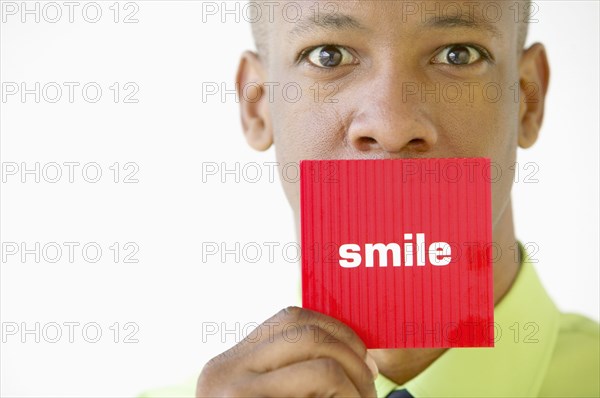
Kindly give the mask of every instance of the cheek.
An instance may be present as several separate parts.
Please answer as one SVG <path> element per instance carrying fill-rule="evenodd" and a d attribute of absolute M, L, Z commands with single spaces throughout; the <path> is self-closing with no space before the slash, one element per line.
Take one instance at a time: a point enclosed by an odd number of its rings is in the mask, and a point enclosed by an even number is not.
<path fill-rule="evenodd" d="M 435 123 L 439 127 L 440 145 L 447 148 L 453 156 L 466 157 L 487 157 L 491 159 L 492 165 L 490 172 L 492 184 L 492 219 L 494 226 L 499 221 L 510 199 L 510 193 L 513 181 L 518 135 L 518 115 L 519 103 L 515 99 L 511 87 L 511 83 L 498 84 L 500 91 L 490 89 L 488 95 L 482 90 L 471 100 L 453 104 L 446 103 L 441 105 L 435 113 L 439 118 Z M 447 151 L 439 147 L 442 153 Z"/>
<path fill-rule="evenodd" d="M 296 162 L 303 159 L 323 159 L 336 157 L 344 135 L 344 122 L 336 108 L 334 107 L 312 101 L 308 98 L 304 98 L 295 103 L 284 103 L 273 104 L 274 115 L 279 115 L 274 118 L 274 137 L 278 159 L 287 162 Z"/>
<path fill-rule="evenodd" d="M 438 142 L 442 147 L 449 146 L 458 156 L 485 156 L 493 159 L 505 156 L 505 152 L 513 152 L 516 145 L 517 131 L 518 103 L 512 100 L 513 95 L 509 84 L 494 83 L 488 84 L 482 82 L 477 84 L 477 88 L 464 88 L 457 94 L 457 90 L 447 91 L 441 89 L 437 101 L 424 104 L 428 109 L 438 130 Z M 444 148 L 437 148 L 443 151 Z"/>
<path fill-rule="evenodd" d="M 300 160 L 307 159 L 329 159 L 342 157 L 344 146 L 345 123 L 341 112 L 335 104 L 327 104 L 316 102 L 311 91 L 303 86 L 303 96 L 296 102 L 281 98 L 270 105 L 273 124 L 275 151 L 284 190 L 289 201 L 294 209 L 298 209 L 299 199 L 299 188 L 298 165 Z"/>

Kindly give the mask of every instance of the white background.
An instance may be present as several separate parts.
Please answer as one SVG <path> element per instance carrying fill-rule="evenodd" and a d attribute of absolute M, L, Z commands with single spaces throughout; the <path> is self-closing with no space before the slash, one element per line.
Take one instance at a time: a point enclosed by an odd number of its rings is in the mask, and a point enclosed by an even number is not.
<path fill-rule="evenodd" d="M 65 174 L 58 183 L 20 181 L 20 173 L 1 185 L 1 242 L 33 243 L 97 242 L 104 251 L 97 264 L 84 261 L 80 246 L 71 265 L 66 250 L 57 264 L 12 256 L 1 263 L 1 319 L 4 325 L 44 326 L 54 322 L 98 323 L 104 332 L 98 344 L 88 343 L 77 328 L 71 344 L 65 334 L 58 343 L 35 342 L 35 335 L 4 335 L 1 350 L 1 396 L 131 396 L 149 388 L 178 382 L 198 373 L 205 361 L 232 345 L 248 322 L 261 322 L 282 307 L 298 303 L 299 265 L 285 259 L 282 246 L 296 241 L 292 216 L 278 179 L 270 183 L 265 167 L 260 182 L 235 181 L 231 174 L 224 185 L 215 175 L 202 182 L 202 162 L 226 162 L 228 166 L 275 161 L 273 150 L 258 154 L 247 147 L 241 132 L 237 105 L 230 94 L 224 104 L 216 97 L 202 103 L 202 82 L 225 82 L 231 90 L 240 52 L 253 46 L 248 23 L 210 18 L 203 24 L 201 1 L 137 1 L 136 24 L 114 23 L 111 2 L 100 2 L 104 14 L 98 24 L 87 23 L 77 8 L 74 23 L 69 23 L 66 14 L 59 23 L 21 22 L 19 16 L 7 16 L 1 27 L 1 82 L 42 82 L 97 82 L 104 91 L 98 103 L 87 103 L 76 88 L 75 103 L 68 103 L 66 88 L 59 103 L 35 102 L 32 95 L 23 104 L 16 95 L 1 103 L 1 161 L 42 165 L 52 162 L 98 163 L 104 175 L 96 185 L 83 180 L 80 165 L 71 184 Z M 539 245 L 537 269 L 547 289 L 562 310 L 582 313 L 597 320 L 599 316 L 598 193 L 598 135 L 599 5 L 594 1 L 540 1 L 539 23 L 532 24 L 528 42 L 541 41 L 547 46 L 552 73 L 543 132 L 535 148 L 519 152 L 519 163 L 538 163 L 537 184 L 517 183 L 513 188 L 517 238 Z M 202 242 L 249 243 L 279 242 L 272 262 L 265 247 L 260 261 L 253 265 L 229 256 L 224 263 L 218 256 L 202 262 Z M 138 103 L 114 103 L 111 84 L 136 83 Z M 116 263 L 109 247 L 115 242 L 137 244 L 136 263 L 124 263 L 122 256 Z M 235 332 L 225 336 L 203 334 L 203 326 L 224 323 Z M 128 161 L 138 165 L 137 183 L 122 183 Z M 136 343 L 124 343 L 126 322 L 137 324 Z M 121 167 L 120 183 L 114 183 L 110 166 L 118 161 Z M 134 10 L 120 3 L 120 20 Z M 110 326 L 121 324 L 117 344 Z"/>

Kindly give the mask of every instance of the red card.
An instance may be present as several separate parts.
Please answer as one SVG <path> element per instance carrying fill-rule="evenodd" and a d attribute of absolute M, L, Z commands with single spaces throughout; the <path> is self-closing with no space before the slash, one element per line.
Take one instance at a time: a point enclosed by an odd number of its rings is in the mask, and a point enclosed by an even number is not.
<path fill-rule="evenodd" d="M 369 348 L 476 347 L 494 347 L 490 160 L 483 158 L 454 159 L 335 160 L 301 161 L 301 205 L 302 289 L 303 307 L 321 312 L 340 320 L 355 330 Z"/>

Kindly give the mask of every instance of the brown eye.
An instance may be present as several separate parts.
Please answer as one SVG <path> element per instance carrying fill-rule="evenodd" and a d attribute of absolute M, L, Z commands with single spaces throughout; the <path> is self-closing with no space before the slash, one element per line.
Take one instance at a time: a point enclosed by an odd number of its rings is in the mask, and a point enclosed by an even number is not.
<path fill-rule="evenodd" d="M 454 65 L 458 66 L 471 64 L 481 59 L 482 55 L 480 51 L 470 46 L 464 45 L 452 45 L 444 48 L 433 58 L 432 63 L 440 63 Z"/>
<path fill-rule="evenodd" d="M 315 66 L 323 68 L 333 68 L 341 65 L 353 63 L 354 58 L 350 52 L 343 47 L 332 45 L 328 45 L 315 48 L 308 54 L 308 60 Z"/>
<path fill-rule="evenodd" d="M 451 48 L 447 55 L 447 59 L 450 63 L 458 65 L 468 64 L 471 58 L 471 55 L 468 48 L 464 46 L 456 46 Z"/>

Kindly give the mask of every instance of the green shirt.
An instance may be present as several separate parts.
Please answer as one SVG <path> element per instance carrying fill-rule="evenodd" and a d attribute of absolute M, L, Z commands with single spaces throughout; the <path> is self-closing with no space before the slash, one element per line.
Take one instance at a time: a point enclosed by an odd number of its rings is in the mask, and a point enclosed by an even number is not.
<path fill-rule="evenodd" d="M 523 256 L 519 272 L 511 288 L 495 307 L 494 314 L 496 336 L 495 348 L 450 348 L 422 372 L 400 387 L 380 374 L 376 381 L 378 396 L 384 397 L 394 389 L 405 388 L 415 397 L 516 397 L 559 396 L 600 397 L 600 329 L 598 323 L 581 315 L 560 313 L 544 288 L 527 254 L 521 247 Z"/>
<path fill-rule="evenodd" d="M 378 397 L 384 397 L 393 390 L 406 388 L 415 398 L 428 397 L 535 397 L 539 396 L 548 397 L 557 396 L 600 397 L 600 328 L 598 323 L 581 315 L 561 313 L 546 292 L 527 254 L 521 246 L 523 255 L 520 270 L 513 284 L 508 292 L 494 308 L 496 340 L 494 348 L 450 348 L 418 375 L 400 387 L 380 374 L 375 382 Z M 145 398 L 164 397 L 194 397 L 196 381 L 195 377 L 180 386 L 151 391 L 140 396 Z"/>

